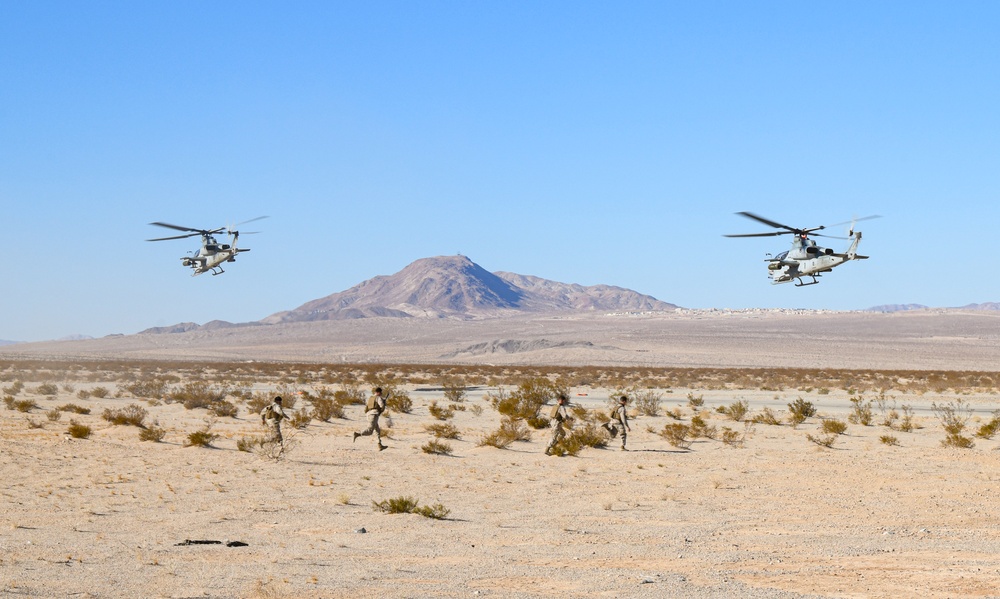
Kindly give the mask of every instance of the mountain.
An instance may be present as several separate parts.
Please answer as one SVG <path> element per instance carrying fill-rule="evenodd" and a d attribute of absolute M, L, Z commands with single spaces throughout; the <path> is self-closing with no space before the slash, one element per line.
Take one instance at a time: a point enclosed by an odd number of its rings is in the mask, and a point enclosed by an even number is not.
<path fill-rule="evenodd" d="M 264 324 L 353 319 L 371 317 L 414 317 L 476 319 L 523 313 L 586 311 L 654 311 L 675 310 L 677 306 L 631 290 L 606 285 L 588 286 L 561 283 L 535 277 L 505 272 L 490 273 L 466 257 L 459 255 L 427 258 L 417 260 L 395 274 L 375 277 L 344 291 L 308 302 L 292 310 L 277 313 L 259 321 Z"/>
<path fill-rule="evenodd" d="M 12 345 L 17 344 L 22 342 L 16 341 L 4 340 L 0 340 L 0 346 L 7 345 Z"/>
<path fill-rule="evenodd" d="M 960 307 L 959 309 L 968 310 L 1000 310 L 1000 303 L 996 302 L 988 302 L 984 303 L 974 304 L 969 304 L 965 306 Z"/>

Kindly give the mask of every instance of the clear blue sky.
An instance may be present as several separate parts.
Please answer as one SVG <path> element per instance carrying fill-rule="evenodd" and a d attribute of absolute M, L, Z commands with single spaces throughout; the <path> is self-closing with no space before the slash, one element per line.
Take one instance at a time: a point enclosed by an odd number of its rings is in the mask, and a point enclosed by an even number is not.
<path fill-rule="evenodd" d="M 3 227 L 0 339 L 33 341 L 78 334 L 100 336 L 186 321 L 250 321 L 398 270 L 420 257 L 463 253 L 490 271 L 506 270 L 570 283 L 620 285 L 689 308 L 785 307 L 859 309 L 892 302 L 952 306 L 1000 300 L 995 257 L 1000 200 L 1000 2 L 588 2 L 575 0 L 540 2 L 79 2 L 6 2 L 0 11 L 0 201 Z M 767 230 L 733 214 L 744 209 L 799 228 L 834 223 L 869 214 L 884 215 L 861 226 L 868 261 L 845 264 L 813 287 L 771 286 L 763 254 L 787 249 L 788 238 L 728 239 L 721 235 Z M 191 277 L 178 259 L 198 241 L 145 242 L 171 232 L 146 224 L 158 220 L 199 228 L 217 227 L 262 215 L 271 218 L 247 226 L 263 232 L 240 240 L 253 249 L 219 277 Z"/>

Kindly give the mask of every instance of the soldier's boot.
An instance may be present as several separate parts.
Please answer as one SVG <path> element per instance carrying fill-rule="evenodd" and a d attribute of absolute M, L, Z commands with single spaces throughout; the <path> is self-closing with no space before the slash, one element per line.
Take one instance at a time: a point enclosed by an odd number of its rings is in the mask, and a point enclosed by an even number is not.
<path fill-rule="evenodd" d="M 379 443 L 378 447 L 379 451 L 383 451 L 383 450 L 387 449 L 387 446 L 383 445 L 384 444 Z"/>
<path fill-rule="evenodd" d="M 626 447 L 623 444 L 621 447 L 621 451 L 628 451 Z"/>
<path fill-rule="evenodd" d="M 358 437 L 361 436 L 360 433 L 356 432 L 353 433 L 353 438 L 352 442 L 355 442 Z"/>

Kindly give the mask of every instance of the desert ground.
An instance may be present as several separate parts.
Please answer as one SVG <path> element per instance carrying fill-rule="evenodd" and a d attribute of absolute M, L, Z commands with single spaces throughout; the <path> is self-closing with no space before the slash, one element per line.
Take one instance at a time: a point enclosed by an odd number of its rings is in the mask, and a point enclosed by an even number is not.
<path fill-rule="evenodd" d="M 553 370 L 579 409 L 577 429 L 590 417 L 601 422 L 619 385 L 589 385 L 586 380 L 619 381 L 658 400 L 658 416 L 642 415 L 634 405 L 627 452 L 613 440 L 604 448 L 584 447 L 574 456 L 544 456 L 551 429 L 531 430 L 531 438 L 501 449 L 481 443 L 502 421 L 490 398 L 539 373 L 510 367 L 488 378 L 457 370 L 467 395 L 450 403 L 438 373 L 395 367 L 323 374 L 320 367 L 275 365 L 271 371 L 171 362 L 59 362 L 3 360 L 0 375 L 9 405 L 0 409 L 4 501 L 0 516 L 0 590 L 8 597 L 213 597 L 217 598 L 356 597 L 1000 597 L 1000 540 L 996 502 L 998 439 L 977 436 L 998 408 L 998 373 L 879 373 L 898 387 L 874 389 L 870 371 L 825 372 L 715 371 L 690 374 L 688 387 L 657 383 L 656 370 Z M 364 428 L 363 405 L 347 404 L 342 417 L 286 428 L 286 448 L 279 456 L 260 446 L 243 452 L 239 441 L 266 434 L 249 400 L 280 392 L 296 400 L 290 413 L 306 413 L 322 388 L 366 390 L 383 378 L 412 401 L 408 412 L 389 410 L 388 450 L 378 452 L 371 436 L 352 441 L 352 432 Z M 204 408 L 187 408 L 168 394 L 193 380 L 211 382 L 242 377 L 240 392 L 225 399 L 237 407 L 235 416 L 213 416 Z M 967 418 L 962 434 L 974 447 L 945 447 L 946 433 L 932 406 L 949 407 Z M 716 432 L 680 447 L 660 432 L 670 425 L 691 426 L 697 417 Z M 144 427 L 114 424 L 102 414 L 132 405 L 146 410 Z M 158 377 L 171 381 L 166 399 L 141 397 L 135 382 Z M 384 513 L 374 504 L 409 497 L 432 513 Z M 439 440 L 448 451 L 427 454 L 434 424 L 451 424 L 459 438 Z M 816 413 L 793 427 L 788 406 L 800 399 L 816 408 Z M 216 437 L 207 447 L 190 444 L 190 434 L 208 428 Z M 719 411 L 744 401 L 748 412 L 739 422 Z M 74 438 L 68 433 L 71 420 L 92 428 L 89 438 Z M 853 421 L 865 404 L 873 411 L 869 425 Z M 825 434 L 827 420 L 847 425 L 843 434 Z M 162 430 L 161 441 L 140 441 L 142 430 Z M 451 417 L 434 417 L 446 405 L 454 406 Z M 769 411 L 775 423 L 750 422 Z"/>
<path fill-rule="evenodd" d="M 999 438 L 992 438 L 1000 393 L 1000 329 L 990 313 L 856 314 L 721 312 L 668 315 L 623 315 L 471 322 L 335 322 L 8 346 L 0 354 L 0 471 L 5 481 L 0 515 L 0 592 L 9 597 L 176 597 L 250 598 L 335 597 L 1000 597 L 1000 541 L 996 500 Z M 626 389 L 659 401 L 655 416 L 633 406 L 628 450 L 584 446 L 575 455 L 545 456 L 551 429 L 543 428 L 503 449 L 482 443 L 503 418 L 490 399 L 539 377 L 565 388 L 579 409 L 575 431 L 606 418 L 608 398 Z M 345 403 L 341 417 L 308 419 L 321 396 L 387 383 L 413 404 L 406 411 L 390 409 L 385 452 L 367 436 L 352 442 L 352 432 L 364 428 L 363 405 Z M 276 392 L 294 399 L 301 429 L 286 425 L 285 451 L 246 442 L 264 436 L 256 406 Z M 227 388 L 223 401 L 237 409 L 221 415 L 180 401 L 184 388 L 200 384 Z M 411 497 L 426 513 L 386 513 L 375 506 Z M 143 427 L 115 423 L 104 415 L 129 408 L 143 411 Z M 790 406 L 801 400 L 817 412 L 793 427 Z M 455 428 L 434 454 L 432 426 L 444 424 Z M 468 389 L 463 402 L 451 402 L 444 392 L 457 383 Z M 944 431 L 948 409 L 960 427 L 954 438 Z M 70 435 L 70 422 L 92 429 L 85 439 Z M 207 447 L 191 443 L 198 431 L 213 434 Z M 733 419 L 737 403 L 748 412 Z M 691 433 L 678 442 L 677 427 Z M 151 430 L 163 438 L 141 440 Z"/>

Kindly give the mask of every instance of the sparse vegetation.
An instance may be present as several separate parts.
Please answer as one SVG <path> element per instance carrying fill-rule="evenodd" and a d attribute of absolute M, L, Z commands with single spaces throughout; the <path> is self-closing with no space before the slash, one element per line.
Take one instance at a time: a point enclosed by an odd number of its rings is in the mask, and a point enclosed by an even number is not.
<path fill-rule="evenodd" d="M 103 411 L 102 418 L 114 425 L 129 425 L 143 428 L 145 419 L 148 415 L 148 411 L 137 404 L 130 404 L 122 408 L 115 409 L 108 408 Z"/>
<path fill-rule="evenodd" d="M 442 407 L 438 406 L 437 401 L 432 401 L 428 407 L 429 414 L 439 420 L 446 420 L 450 419 L 454 416 L 455 410 L 450 407 Z"/>
<path fill-rule="evenodd" d="M 664 426 L 659 434 L 671 445 L 680 449 L 689 450 L 693 442 L 691 435 L 691 429 L 686 425 L 679 423 L 671 423 Z"/>
<path fill-rule="evenodd" d="M 83 415 L 87 415 L 91 413 L 90 408 L 83 407 L 75 404 L 69 403 L 70 404 L 65 404 L 57 408 L 60 411 L 70 412 Z"/>
<path fill-rule="evenodd" d="M 821 429 L 825 434 L 843 435 L 847 429 L 847 424 L 843 421 L 835 419 L 827 419 L 822 421 Z"/>
<path fill-rule="evenodd" d="M 965 448 L 975 447 L 972 439 L 963 435 L 966 426 L 972 415 L 972 410 L 964 400 L 959 399 L 954 401 L 943 404 L 932 403 L 932 411 L 939 420 L 947 435 L 941 444 L 946 447 Z"/>
<path fill-rule="evenodd" d="M 478 446 L 490 446 L 502 449 L 506 448 L 515 441 L 531 441 L 531 432 L 524 422 L 510 417 L 506 417 L 501 420 L 499 429 L 484 436 L 479 442 Z"/>
<path fill-rule="evenodd" d="M 139 440 L 144 441 L 161 442 L 166 435 L 166 431 L 155 424 L 139 431 Z"/>
<path fill-rule="evenodd" d="M 880 443 L 891 446 L 899 446 L 899 441 L 895 436 L 889 435 L 880 435 Z"/>
<path fill-rule="evenodd" d="M 203 447 L 207 448 L 212 447 L 212 443 L 217 439 L 219 435 L 211 432 L 212 423 L 208 423 L 205 427 L 201 429 L 188 434 L 186 445 L 191 446 Z"/>
<path fill-rule="evenodd" d="M 74 420 L 71 420 L 67 432 L 72 438 L 83 439 L 89 438 L 92 433 L 91 427 L 79 423 Z"/>
<path fill-rule="evenodd" d="M 816 415 L 816 409 L 812 403 L 804 400 L 800 397 L 788 404 L 789 416 L 790 423 L 794 427 L 804 422 L 808 418 Z"/>
<path fill-rule="evenodd" d="M 734 421 L 741 422 L 745 419 L 750 412 L 749 402 L 746 400 L 739 400 L 727 406 L 719 406 L 716 411 L 727 416 Z"/>
<path fill-rule="evenodd" d="M 828 448 L 832 448 L 837 438 L 837 434 L 814 435 L 807 433 L 806 438 L 811 442 L 817 445 Z"/>
<path fill-rule="evenodd" d="M 400 514 L 415 513 L 429 518 L 438 519 L 444 519 L 450 514 L 450 510 L 443 505 L 439 503 L 429 506 L 419 506 L 417 499 L 407 496 L 402 496 L 378 502 L 373 501 L 373 509 L 384 513 L 393 514 Z"/>
<path fill-rule="evenodd" d="M 873 419 L 873 414 L 870 400 L 866 400 L 860 394 L 849 398 L 852 405 L 852 411 L 847 420 L 853 424 L 858 424 L 864 426 L 871 426 Z"/>
<path fill-rule="evenodd" d="M 993 412 L 992 418 L 988 423 L 981 425 L 976 434 L 977 437 L 984 439 L 992 439 L 1000 429 L 1000 410 L 998 410 Z"/>
<path fill-rule="evenodd" d="M 422 446 L 421 449 L 424 453 L 440 455 L 451 455 L 452 451 L 451 445 L 436 438 L 429 441 Z"/>
<path fill-rule="evenodd" d="M 453 425 L 449 423 L 435 423 L 435 424 L 424 425 L 425 431 L 440 439 L 458 439 L 460 438 L 458 429 Z"/>
<path fill-rule="evenodd" d="M 53 396 L 57 395 L 59 390 L 58 385 L 51 383 L 42 383 L 35 388 L 34 392 L 39 395 L 48 396 Z"/>
<path fill-rule="evenodd" d="M 752 417 L 752 422 L 774 426 L 780 426 L 782 423 L 781 419 L 768 407 L 764 407 Z"/>

